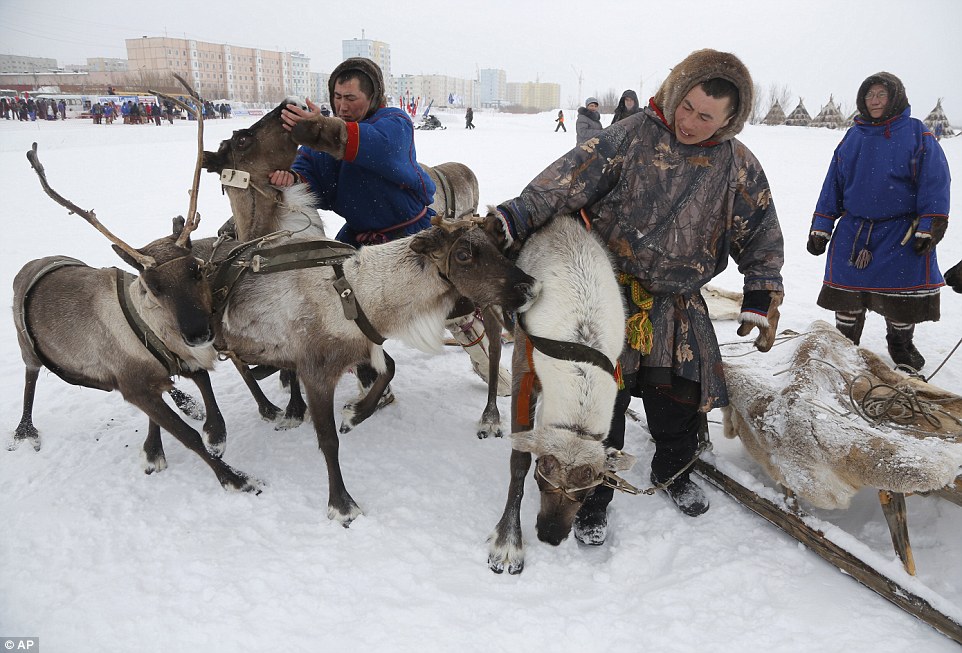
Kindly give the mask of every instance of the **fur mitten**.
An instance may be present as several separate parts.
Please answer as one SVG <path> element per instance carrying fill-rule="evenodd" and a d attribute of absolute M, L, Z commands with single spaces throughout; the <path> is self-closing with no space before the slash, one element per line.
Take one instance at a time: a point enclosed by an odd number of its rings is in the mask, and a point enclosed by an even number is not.
<path fill-rule="evenodd" d="M 759 334 L 753 344 L 760 352 L 768 352 L 774 344 L 780 314 L 779 308 L 784 297 L 784 292 L 757 290 L 744 293 L 742 311 L 739 317 L 740 326 L 737 331 L 738 336 L 747 336 L 756 326 L 759 330 Z"/>
<path fill-rule="evenodd" d="M 318 114 L 312 118 L 303 120 L 294 125 L 291 131 L 291 137 L 297 143 L 318 151 L 327 153 L 339 160 L 344 158 L 348 137 L 347 127 L 344 121 L 339 118 L 325 116 Z"/>
<path fill-rule="evenodd" d="M 914 235 L 913 249 L 917 254 L 922 255 L 932 252 L 944 236 L 947 226 L 948 218 L 941 216 L 937 216 L 931 218 L 931 227 L 929 233 L 916 231 Z"/>

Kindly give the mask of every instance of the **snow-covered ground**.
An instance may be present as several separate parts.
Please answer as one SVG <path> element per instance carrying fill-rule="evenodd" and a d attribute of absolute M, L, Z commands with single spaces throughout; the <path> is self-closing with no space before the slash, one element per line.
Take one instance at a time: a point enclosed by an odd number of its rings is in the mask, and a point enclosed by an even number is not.
<path fill-rule="evenodd" d="M 199 458 L 168 437 L 168 471 L 145 477 L 138 454 L 148 420 L 118 395 L 70 386 L 46 371 L 41 376 L 34 419 L 43 436 L 43 450 L 0 451 L 0 636 L 39 636 L 44 651 L 592 651 L 822 651 L 887 653 L 957 651 L 957 645 L 861 586 L 724 495 L 710 488 L 711 511 L 696 520 L 684 517 L 661 497 L 617 495 L 610 511 L 611 539 L 601 548 L 585 548 L 571 538 L 555 549 L 535 538 L 536 485 L 529 479 L 522 517 L 527 548 L 526 569 L 521 576 L 493 575 L 486 566 L 486 539 L 501 514 L 507 492 L 509 440 L 479 440 L 473 435 L 486 393 L 459 347 L 434 358 L 389 341 L 387 349 L 397 361 L 396 402 L 340 440 L 345 483 L 366 514 L 345 529 L 326 519 L 326 470 L 310 423 L 283 433 L 262 421 L 235 371 L 223 363 L 212 377 L 230 430 L 225 460 L 267 483 L 261 496 L 224 492 Z M 0 244 L 0 304 L 11 306 L 11 280 L 26 260 L 52 254 L 69 254 L 95 266 L 122 265 L 101 235 L 46 197 L 23 155 L 35 140 L 52 186 L 137 247 L 168 231 L 171 216 L 185 213 L 196 150 L 195 123 L 157 126 L 99 126 L 80 120 L 51 123 L 0 122 L 0 188 L 6 233 Z M 811 212 L 839 132 L 787 127 L 748 127 L 742 136 L 768 172 L 786 239 L 785 302 L 779 327 L 803 331 L 815 319 L 832 319 L 815 305 L 824 263 L 804 251 Z M 962 620 L 962 510 L 940 499 L 909 497 L 909 521 L 919 577 L 911 579 L 900 570 L 874 492 L 864 490 L 846 511 L 822 512 L 837 540 L 955 617 Z M 448 130 L 416 132 L 419 160 L 432 165 L 453 159 L 468 164 L 480 178 L 482 205 L 513 197 L 543 167 L 574 145 L 574 131 L 554 133 L 553 115 L 514 116 L 475 112 L 476 131 L 463 130 L 463 113 L 438 113 Z M 0 420 L 9 438 L 20 417 L 23 368 L 11 319 L 0 322 Z M 920 325 L 916 339 L 931 373 L 961 337 L 962 297 L 945 290 L 941 322 Z M 205 173 L 200 190 L 201 235 L 212 235 L 230 211 L 214 177 Z M 629 421 L 626 448 L 640 458 L 626 480 L 646 487 L 652 447 L 641 423 Z M 711 416 L 716 456 L 762 478 L 738 441 L 725 440 L 715 413 Z M 252 119 L 206 122 L 207 150 Z M 932 382 L 957 392 L 962 385 L 962 358 L 955 356 Z M 885 354 L 884 321 L 870 314 L 862 345 Z M 955 226 L 939 249 L 944 269 L 962 258 L 962 237 Z M 962 138 L 942 142 L 954 171 L 962 171 Z M 720 342 L 737 340 L 735 322 L 717 323 Z M 740 291 L 738 272 L 730 268 L 715 283 Z M 338 402 L 355 395 L 353 376 L 340 384 Z M 287 400 L 273 378 L 264 385 L 277 404 Z M 330 233 L 339 228 L 339 218 L 327 215 Z"/>

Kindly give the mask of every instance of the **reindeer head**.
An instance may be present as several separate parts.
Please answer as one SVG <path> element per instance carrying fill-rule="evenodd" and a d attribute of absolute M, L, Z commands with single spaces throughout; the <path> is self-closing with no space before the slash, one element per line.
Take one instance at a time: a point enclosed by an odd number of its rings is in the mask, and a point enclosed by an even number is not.
<path fill-rule="evenodd" d="M 460 294 L 466 297 L 483 309 L 496 304 L 507 311 L 524 309 L 537 297 L 541 284 L 521 270 L 503 254 L 478 222 L 470 220 L 446 221 L 435 216 L 432 222 L 434 226 L 411 237 L 410 247 L 413 251 L 430 259 L 438 268 L 442 276 L 450 282 Z"/>
<path fill-rule="evenodd" d="M 139 285 L 144 298 L 143 305 L 146 310 L 169 318 L 164 319 L 179 333 L 187 347 L 202 347 L 211 343 L 214 337 L 211 329 L 212 299 L 210 287 L 204 272 L 204 262 L 193 255 L 189 236 L 190 230 L 185 229 L 183 217 L 173 219 L 173 234 L 156 240 L 141 248 L 133 251 L 115 244 L 111 246 L 121 258 L 140 272 Z"/>
<path fill-rule="evenodd" d="M 234 131 L 231 138 L 222 141 L 217 152 L 204 151 L 202 166 L 209 172 L 220 174 L 226 169 L 240 170 L 249 173 L 252 179 L 266 181 L 270 173 L 276 170 L 286 170 L 291 166 L 296 155 L 298 146 L 291 138 L 290 133 L 285 128 L 280 114 L 289 103 L 304 106 L 299 100 L 288 98 L 251 126 L 247 128 Z"/>
<path fill-rule="evenodd" d="M 586 499 L 605 479 L 607 473 L 630 470 L 636 460 L 633 456 L 603 445 L 601 440 L 564 428 L 553 426 L 539 426 L 532 430 L 512 434 L 512 445 L 515 450 L 532 453 L 536 455 L 535 474 L 541 497 L 541 505 L 536 524 L 538 537 L 541 541 L 557 546 L 568 536 L 577 513 Z"/>

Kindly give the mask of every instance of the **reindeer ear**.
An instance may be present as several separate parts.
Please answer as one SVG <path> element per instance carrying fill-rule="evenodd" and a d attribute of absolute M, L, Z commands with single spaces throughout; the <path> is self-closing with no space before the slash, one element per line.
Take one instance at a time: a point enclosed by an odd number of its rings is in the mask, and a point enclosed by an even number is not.
<path fill-rule="evenodd" d="M 622 471 L 626 471 L 632 468 L 636 461 L 636 457 L 609 446 L 606 450 L 605 470 L 611 472 Z"/>
<path fill-rule="evenodd" d="M 115 244 L 112 244 L 111 247 L 126 263 L 142 274 L 145 268 L 140 263 L 121 248 Z"/>
<path fill-rule="evenodd" d="M 540 450 L 539 445 L 540 439 L 536 431 L 531 430 L 511 433 L 512 448 L 517 451 L 521 452 L 536 453 Z"/>
<path fill-rule="evenodd" d="M 434 258 L 435 259 L 445 243 L 444 232 L 439 228 L 433 227 L 422 231 L 411 238 L 409 245 L 410 249 L 416 253 Z"/>

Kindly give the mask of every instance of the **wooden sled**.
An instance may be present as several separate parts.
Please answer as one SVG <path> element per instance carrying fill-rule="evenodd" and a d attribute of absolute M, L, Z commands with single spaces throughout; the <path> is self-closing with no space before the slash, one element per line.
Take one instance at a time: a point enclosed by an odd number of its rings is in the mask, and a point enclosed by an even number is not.
<path fill-rule="evenodd" d="M 905 497 L 912 494 L 939 496 L 962 507 L 962 397 L 897 370 L 870 350 L 857 348 L 828 323 L 817 321 L 769 361 L 755 356 L 726 359 L 725 370 L 732 402 L 724 411 L 725 436 L 739 438 L 750 455 L 785 492 L 788 508 L 779 506 L 733 481 L 708 463 L 699 462 L 698 470 L 706 479 L 884 597 L 962 644 L 962 625 L 826 539 L 823 533 L 807 525 L 813 520 L 798 507 L 799 500 L 821 509 L 845 509 L 859 488 L 876 489 L 895 550 L 908 574 L 915 575 L 916 569 L 909 536 Z"/>

